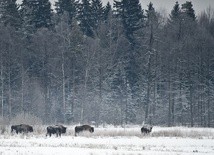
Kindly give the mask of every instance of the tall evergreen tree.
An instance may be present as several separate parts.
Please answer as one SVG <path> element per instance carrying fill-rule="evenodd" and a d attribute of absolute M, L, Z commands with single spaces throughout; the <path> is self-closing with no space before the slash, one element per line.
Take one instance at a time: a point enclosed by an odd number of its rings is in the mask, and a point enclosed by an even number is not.
<path fill-rule="evenodd" d="M 181 32 L 182 28 L 181 29 L 182 23 L 182 21 L 181 10 L 178 2 L 176 2 L 175 6 L 174 4 L 173 10 L 172 10 L 170 15 L 169 16 L 168 22 L 167 24 L 169 28 L 170 29 L 171 29 L 170 33 L 171 35 L 176 34 L 173 37 L 173 39 L 179 40 L 181 36 Z"/>
<path fill-rule="evenodd" d="M 76 0 L 58 0 L 58 2 L 55 2 L 55 7 L 56 7 L 55 9 L 57 14 L 59 15 L 68 14 L 69 21 L 68 21 L 70 25 L 72 22 L 73 18 L 75 18 L 76 14 L 77 9 L 76 11 L 77 2 L 74 1 Z"/>
<path fill-rule="evenodd" d="M 103 15 L 104 21 L 108 21 L 107 20 L 109 16 L 110 11 L 111 13 L 112 7 L 109 2 L 108 2 L 104 8 L 104 12 Z"/>
<path fill-rule="evenodd" d="M 78 14 L 77 18 L 79 21 L 79 25 L 84 35 L 91 37 L 95 36 L 94 35 L 93 28 L 93 22 L 92 11 L 91 4 L 89 0 L 82 0 L 82 2 L 83 3 L 79 4 L 78 10 Z"/>
<path fill-rule="evenodd" d="M 92 0 L 91 6 L 92 12 L 93 24 L 93 28 L 96 30 L 101 22 L 102 20 L 103 22 L 104 7 L 103 8 L 101 0 Z"/>
<path fill-rule="evenodd" d="M 35 24 L 36 28 L 40 28 L 44 27 L 48 28 L 52 25 L 51 20 L 52 13 L 51 4 L 49 0 L 39 0 L 37 5 L 38 10 L 35 12 L 36 14 Z"/>
<path fill-rule="evenodd" d="M 177 20 L 179 17 L 181 12 L 180 7 L 178 2 L 176 2 L 175 6 L 174 6 L 172 11 L 171 12 L 170 16 L 169 14 L 170 18 L 170 21 Z"/>
<path fill-rule="evenodd" d="M 127 38 L 130 42 L 130 43 L 134 43 L 134 32 L 142 28 L 143 14 L 141 6 L 139 2 L 139 0 L 122 0 L 120 1 L 114 0 L 114 6 L 116 9 L 116 14 L 120 17 L 124 28 L 125 34 Z"/>
<path fill-rule="evenodd" d="M 149 39 L 150 37 L 149 42 L 149 47 L 150 45 L 149 49 L 150 47 L 149 51 L 150 49 L 150 52 L 152 47 L 150 46 L 153 46 L 154 38 L 154 30 L 156 25 L 157 27 L 158 23 L 157 14 L 154 8 L 152 3 L 150 2 L 148 6 L 148 10 L 146 10 L 146 19 L 147 17 L 146 25 L 149 29 L 150 36 Z"/>
<path fill-rule="evenodd" d="M 51 8 L 51 3 L 48 1 L 50 0 L 23 0 L 20 11 L 23 21 L 23 26 L 25 30 L 32 33 L 33 32 L 34 32 L 38 29 L 43 27 L 48 28 L 52 25 L 51 22 L 51 15 L 52 17 Z"/>
<path fill-rule="evenodd" d="M 18 6 L 16 2 L 16 0 L 0 0 L 0 15 L 1 13 L 0 20 L 1 22 L 5 24 L 3 25 L 9 25 L 15 27 L 16 29 L 20 28 L 21 24 L 21 20 L 18 10 Z"/>
<path fill-rule="evenodd" d="M 133 104 L 137 105 L 137 101 L 139 104 L 139 96 L 138 92 L 139 88 L 139 67 L 135 56 L 137 55 L 136 50 L 137 52 L 135 37 L 135 32 L 141 28 L 142 28 L 143 20 L 143 14 L 139 0 L 126 0 L 118 1 L 114 0 L 114 7 L 116 8 L 115 13 L 116 17 L 120 20 L 123 26 L 123 31 L 126 38 L 125 40 L 128 42 L 127 47 L 126 49 L 123 49 L 121 56 L 123 60 L 122 61 L 124 62 L 123 66 L 125 71 L 126 77 L 126 85 L 128 84 L 130 88 L 131 92 L 132 99 L 135 99 L 135 102 Z"/>
<path fill-rule="evenodd" d="M 187 1 L 186 3 L 182 4 L 182 8 L 181 8 L 183 13 L 186 15 L 188 16 L 186 17 L 188 17 L 194 21 L 195 20 L 196 20 L 195 10 L 194 12 L 193 6 L 191 1 Z"/>

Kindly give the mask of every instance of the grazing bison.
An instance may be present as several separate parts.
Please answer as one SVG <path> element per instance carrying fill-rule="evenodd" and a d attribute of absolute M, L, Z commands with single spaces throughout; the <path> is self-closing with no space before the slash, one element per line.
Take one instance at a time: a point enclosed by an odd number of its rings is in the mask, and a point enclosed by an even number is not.
<path fill-rule="evenodd" d="M 60 136 L 60 138 L 62 133 L 66 133 L 66 127 L 65 127 L 61 125 L 56 125 L 54 126 L 48 126 L 47 128 L 47 132 L 46 137 L 48 134 L 51 138 L 51 134 L 56 134 L 57 137 Z"/>
<path fill-rule="evenodd" d="M 12 125 L 11 128 L 11 134 L 15 129 L 15 131 L 17 134 L 20 133 L 24 133 L 33 132 L 33 127 L 29 125 L 23 124 L 19 124 L 21 125 Z"/>
<path fill-rule="evenodd" d="M 91 133 L 95 132 L 94 131 L 94 127 L 92 127 L 88 125 L 84 125 L 80 126 L 76 126 L 75 129 L 75 135 L 76 137 L 78 133 L 85 131 L 89 131 Z"/>
<path fill-rule="evenodd" d="M 151 126 L 143 126 L 141 129 L 141 133 L 146 133 L 147 134 L 151 132 L 153 127 Z"/>

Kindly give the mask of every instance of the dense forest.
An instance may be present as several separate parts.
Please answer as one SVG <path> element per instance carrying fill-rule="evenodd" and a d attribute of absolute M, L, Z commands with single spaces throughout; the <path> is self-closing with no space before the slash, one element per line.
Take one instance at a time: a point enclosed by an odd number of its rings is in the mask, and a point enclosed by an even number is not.
<path fill-rule="evenodd" d="M 154 8 L 152 3 L 148 4 L 147 9 L 143 10 L 139 0 L 114 0 L 113 4 L 103 5 L 101 0 L 58 0 L 52 9 L 50 0 L 23 0 L 21 4 L 17 4 L 16 0 L 0 0 L 0 114 L 1 122 L 10 124 L 13 119 L 22 115 L 41 120 L 42 124 L 61 123 L 67 124 L 78 123 L 94 123 L 98 125 L 104 123 L 118 125 L 147 123 L 154 125 L 174 126 L 178 125 L 193 126 L 214 127 L 214 16 L 212 8 L 207 8 L 196 17 L 192 2 L 188 1 L 182 5 L 176 2 L 167 19 Z"/>

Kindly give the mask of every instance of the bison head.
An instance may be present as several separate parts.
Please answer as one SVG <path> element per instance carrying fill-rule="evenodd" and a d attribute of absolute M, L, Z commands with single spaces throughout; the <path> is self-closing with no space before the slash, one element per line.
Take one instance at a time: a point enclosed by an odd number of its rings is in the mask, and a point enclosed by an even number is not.
<path fill-rule="evenodd" d="M 61 129 L 62 133 L 66 133 L 66 127 L 63 126 L 61 127 L 62 131 Z"/>
<path fill-rule="evenodd" d="M 92 128 L 88 131 L 92 132 L 90 133 L 94 132 L 94 127 L 90 127 Z"/>
<path fill-rule="evenodd" d="M 33 132 L 33 127 L 31 126 L 29 126 L 29 132 Z"/>

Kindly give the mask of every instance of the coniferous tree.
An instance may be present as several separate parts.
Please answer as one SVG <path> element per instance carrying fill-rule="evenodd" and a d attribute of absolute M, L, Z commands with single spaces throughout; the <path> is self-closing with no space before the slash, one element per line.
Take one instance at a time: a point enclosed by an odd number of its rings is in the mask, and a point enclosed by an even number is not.
<path fill-rule="evenodd" d="M 18 6 L 16 2 L 16 0 L 1 0 L 0 3 L 0 15 L 1 13 L 0 20 L 1 22 L 5 24 L 3 25 L 9 25 L 15 27 L 16 29 L 20 28 L 21 24 L 21 20 L 18 10 Z"/>
<path fill-rule="evenodd" d="M 174 38 L 177 40 L 179 40 L 181 37 L 182 25 L 181 10 L 178 2 L 176 2 L 175 7 L 174 5 L 172 12 L 171 10 L 171 14 L 169 16 L 168 22 L 167 24 L 168 26 L 171 31 L 170 30 L 170 35 L 173 35 L 173 37 Z M 174 35 L 172 34 L 176 34 Z"/>
<path fill-rule="evenodd" d="M 60 0 L 57 2 L 55 2 L 55 7 L 56 7 L 55 9 L 57 14 L 61 16 L 62 15 L 66 13 L 67 15 L 68 13 L 68 19 L 69 17 L 68 21 L 70 26 L 72 23 L 73 18 L 75 18 L 76 14 L 77 9 L 76 11 L 77 2 L 74 1 L 76 0 Z"/>
<path fill-rule="evenodd" d="M 37 29 L 40 28 L 48 28 L 52 25 L 51 20 L 52 13 L 51 4 L 49 0 L 39 0 L 37 5 L 38 10 L 36 10 L 35 15 L 36 13 L 35 21 L 35 25 Z"/>
<path fill-rule="evenodd" d="M 101 23 L 101 21 L 103 21 L 104 6 L 103 8 L 101 0 L 92 0 L 91 6 L 92 12 L 93 24 L 93 28 L 96 30 Z"/>
<path fill-rule="evenodd" d="M 22 4 L 21 5 L 20 13 L 23 21 L 23 26 L 25 33 L 32 33 L 36 31 L 37 29 L 42 28 L 50 28 L 51 24 L 52 26 L 51 19 L 51 15 L 52 17 L 51 10 L 51 3 L 48 1 L 50 0 L 23 0 Z"/>
<path fill-rule="evenodd" d="M 177 21 L 179 19 L 181 12 L 180 7 L 178 2 L 176 2 L 175 6 L 173 7 L 173 11 L 172 9 L 170 16 L 169 14 L 170 17 L 169 22 Z"/>
<path fill-rule="evenodd" d="M 103 17 L 104 21 L 107 21 L 109 16 L 109 14 L 112 10 L 112 8 L 109 2 L 108 2 L 104 8 Z"/>
<path fill-rule="evenodd" d="M 125 34 L 127 38 L 130 42 L 132 45 L 134 42 L 134 32 L 142 28 L 143 14 L 141 6 L 139 2 L 139 0 L 122 0 L 120 1 L 114 0 L 114 6 L 116 9 L 116 13 L 121 19 L 122 23 L 124 28 Z"/>
<path fill-rule="evenodd" d="M 123 33 L 129 43 L 128 48 L 123 51 L 121 56 L 123 60 L 122 61 L 124 62 L 123 65 L 127 79 L 125 85 L 129 84 L 131 95 L 133 100 L 135 100 L 133 103 L 136 109 L 139 102 L 140 98 L 138 92 L 139 94 L 139 82 L 138 84 L 139 78 L 139 66 L 136 60 L 136 54 L 137 48 L 136 50 L 135 32 L 143 27 L 143 14 L 139 0 L 124 0 L 120 1 L 120 2 L 115 0 L 114 2 L 114 6 L 116 10 L 115 14 L 119 20 L 120 20 L 123 26 Z M 134 110 L 136 110 L 135 109 L 131 109 Z"/>
<path fill-rule="evenodd" d="M 78 11 L 77 19 L 79 20 L 79 25 L 84 35 L 91 37 L 94 37 L 93 26 L 93 22 L 92 11 L 91 4 L 89 0 L 82 0 L 82 2 L 83 3 L 79 4 Z"/>
<path fill-rule="evenodd" d="M 186 3 L 182 4 L 182 8 L 181 8 L 184 14 L 186 14 L 186 16 L 193 20 L 193 21 L 197 19 L 196 18 L 195 12 L 193 8 L 192 2 L 188 1 Z"/>
<path fill-rule="evenodd" d="M 154 106 L 152 106 L 151 98 L 152 90 L 152 85 L 156 85 L 152 83 L 157 81 L 154 79 L 156 78 L 155 71 L 156 68 L 154 68 L 156 62 L 157 53 L 155 47 L 155 37 L 157 36 L 158 22 L 157 14 L 154 7 L 153 8 L 153 4 L 150 2 L 146 11 L 146 22 L 144 30 L 145 35 L 147 39 L 146 40 L 146 47 L 147 45 L 146 51 L 148 56 L 147 60 L 146 71 L 145 69 L 146 74 L 145 75 L 147 88 L 146 91 L 145 112 L 145 121 L 147 122 L 149 116 L 151 112 L 150 112 L 153 107 L 154 109 Z M 153 118 L 149 119 L 149 120 L 151 124 L 152 119 Z"/>

